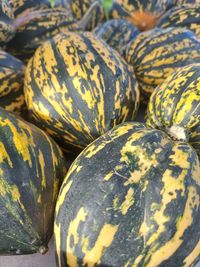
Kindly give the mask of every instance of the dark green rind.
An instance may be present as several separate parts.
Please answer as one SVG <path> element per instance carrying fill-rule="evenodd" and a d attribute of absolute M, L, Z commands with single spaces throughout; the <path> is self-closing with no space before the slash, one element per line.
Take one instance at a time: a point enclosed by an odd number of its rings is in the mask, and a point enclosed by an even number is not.
<path fill-rule="evenodd" d="M 200 233 L 199 222 L 200 218 L 199 201 L 200 187 L 198 158 L 195 152 L 188 144 L 179 142 L 175 143 L 165 134 L 161 131 L 148 128 L 139 123 L 126 123 L 115 128 L 99 138 L 85 149 L 73 163 L 61 188 L 57 203 L 54 229 L 57 251 L 57 267 L 94 266 L 115 267 L 124 266 L 128 267 L 155 266 L 163 267 L 170 266 L 183 266 L 187 256 L 191 254 L 195 246 L 199 246 Z M 112 240 L 109 231 L 100 239 L 102 229 L 107 224 L 113 227 L 118 227 Z M 133 190 L 133 197 L 125 204 L 129 205 L 123 215 L 121 205 L 125 201 L 128 190 Z M 141 225 L 146 222 L 146 234 L 141 234 Z M 185 229 L 178 240 L 175 235 Z M 112 241 L 107 248 L 105 245 L 105 240 Z M 84 257 L 87 253 L 89 259 L 84 263 Z M 195 255 L 191 261 L 195 262 L 199 255 Z M 99 249 L 94 254 L 94 249 L 98 243 Z M 173 245 L 167 249 L 163 249 L 168 244 Z M 149 244 L 151 237 L 157 238 Z M 196 192 L 191 198 L 191 190 Z M 189 212 L 189 216 L 185 215 L 185 210 Z M 187 226 L 181 224 L 184 220 Z M 166 172 L 170 172 L 169 178 Z M 180 239 L 181 245 L 177 245 Z M 98 256 L 99 252 L 101 256 L 99 260 Z M 93 256 L 89 255 L 92 250 Z M 160 256 L 156 255 L 160 251 Z"/>
<path fill-rule="evenodd" d="M 24 121 L 5 111 L 0 108 L 0 144 L 1 148 L 0 165 L 0 209 L 1 213 L 0 228 L 0 254 L 25 254 L 37 252 L 44 252 L 43 248 L 47 246 L 49 240 L 52 234 L 52 228 L 54 213 L 54 208 L 59 188 L 63 178 L 66 173 L 66 162 L 64 157 L 58 146 L 43 132 L 35 126 Z"/>
<path fill-rule="evenodd" d="M 0 47 L 1 47 L 11 39 L 13 38 L 14 34 L 13 19 L 14 19 L 12 10 L 8 0 L 1 0 L 0 5 Z"/>

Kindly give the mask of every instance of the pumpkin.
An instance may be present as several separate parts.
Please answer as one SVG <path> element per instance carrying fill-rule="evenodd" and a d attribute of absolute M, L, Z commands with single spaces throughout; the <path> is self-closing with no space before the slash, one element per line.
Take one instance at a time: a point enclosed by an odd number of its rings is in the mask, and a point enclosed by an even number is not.
<path fill-rule="evenodd" d="M 129 120 L 136 114 L 139 102 L 139 91 L 134 76 L 133 69 L 127 65 L 117 53 L 104 42 L 91 33 L 70 33 L 60 34 L 48 41 L 38 48 L 32 59 L 29 62 L 26 70 L 24 91 L 26 103 L 31 114 L 36 123 L 43 128 L 59 143 L 62 148 L 67 149 L 75 153 L 80 151 L 86 146 L 99 136 L 114 126 L 124 121 Z"/>
<path fill-rule="evenodd" d="M 0 5 L 0 42 L 0 46 L 2 46 L 11 39 L 14 35 L 15 30 L 13 24 L 13 19 L 14 19 L 12 10 L 10 6 L 8 1 L 6 0 L 1 0 Z"/>
<path fill-rule="evenodd" d="M 0 254 L 25 254 L 39 252 L 44 253 L 47 249 L 47 245 L 52 233 L 53 220 L 54 214 L 54 209 L 58 193 L 59 187 L 66 172 L 66 161 L 59 147 L 42 131 L 35 126 L 20 119 L 0 108 L 0 146 L 1 150 L 0 165 L 0 208 L 1 212 L 0 229 Z"/>
<path fill-rule="evenodd" d="M 23 111 L 25 107 L 25 100 L 23 90 L 23 83 L 25 68 L 24 64 L 19 60 L 11 55 L 2 50 L 0 50 L 0 106 L 4 108 L 9 111 L 13 111 L 19 113 L 23 112 Z"/>
<path fill-rule="evenodd" d="M 188 141 L 197 151 L 200 155 L 200 77 L 200 64 L 193 64 L 179 69 L 167 78 L 164 83 L 157 87 L 153 93 L 150 99 L 147 111 L 147 124 L 152 127 L 161 129 L 174 138 L 180 140 Z"/>
<path fill-rule="evenodd" d="M 72 13 L 77 20 L 81 20 L 91 7 L 94 3 L 96 6 L 96 7 L 93 11 L 93 13 L 89 22 L 86 28 L 87 30 L 91 30 L 95 28 L 95 26 L 96 26 L 105 19 L 105 17 L 103 5 L 102 0 L 55 0 L 55 6 L 61 6 L 67 8 L 65 9 L 73 11 L 72 12 Z"/>
<path fill-rule="evenodd" d="M 196 152 L 186 143 L 173 141 L 162 131 L 145 127 L 143 123 L 125 123 L 113 129 L 96 140 L 85 149 L 72 164 L 61 188 L 56 206 L 56 212 L 54 228 L 58 267 L 93 266 L 117 267 L 122 266 L 133 267 L 146 266 L 150 267 L 161 266 L 190 266 L 197 261 L 200 249 L 200 230 L 199 225 L 200 211 L 200 165 Z"/>
<path fill-rule="evenodd" d="M 50 1 L 48 0 L 8 0 L 11 6 L 15 17 L 19 16 L 20 15 L 24 12 L 28 12 L 27 13 L 34 10 L 39 10 L 39 9 L 51 7 Z"/>
<path fill-rule="evenodd" d="M 142 0 L 138 1 L 132 0 L 114 0 L 110 12 L 110 18 L 118 19 L 120 18 L 129 20 L 132 23 L 142 31 L 148 30 L 155 27 L 156 23 L 159 18 L 167 9 L 171 5 L 173 0 L 154 0 L 156 1 L 148 0 Z"/>
<path fill-rule="evenodd" d="M 193 6 L 187 5 L 185 6 L 180 6 L 170 9 L 167 13 L 162 16 L 158 22 L 157 27 L 163 28 L 174 27 L 179 27 L 186 28 L 192 31 L 199 37 L 200 37 L 200 7 L 199 5 Z"/>
<path fill-rule="evenodd" d="M 57 8 L 46 8 L 48 9 L 43 9 L 35 11 L 29 12 L 18 17 L 15 23 L 17 29 L 15 37 L 12 40 L 7 46 L 7 51 L 8 51 L 15 56 L 26 62 L 31 58 L 37 48 L 45 41 L 55 35 L 61 32 L 71 30 L 75 31 L 76 30 L 80 30 L 80 28 L 76 21 L 73 17 L 71 13 L 66 11 L 65 9 Z"/>
<path fill-rule="evenodd" d="M 186 29 L 178 28 L 171 28 L 164 29 L 156 28 L 150 31 L 142 33 L 135 38 L 135 40 L 131 41 L 127 47 L 125 54 L 125 57 L 128 63 L 134 67 L 136 78 L 138 79 L 141 91 L 145 100 L 146 101 L 157 86 L 163 82 L 170 75 L 178 68 L 193 63 L 200 63 L 200 43 L 195 34 L 190 31 Z"/>
<path fill-rule="evenodd" d="M 100 25 L 96 28 L 95 28 L 93 32 L 100 38 L 102 39 L 114 49 L 118 51 L 122 56 L 128 43 L 132 40 L 139 34 L 139 30 L 131 23 L 126 20 L 120 19 L 112 19 Z"/>

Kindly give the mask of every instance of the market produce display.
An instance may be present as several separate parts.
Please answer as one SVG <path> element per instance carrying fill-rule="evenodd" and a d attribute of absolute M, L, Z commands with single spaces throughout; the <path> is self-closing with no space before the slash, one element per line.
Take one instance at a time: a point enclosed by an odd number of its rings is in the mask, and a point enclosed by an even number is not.
<path fill-rule="evenodd" d="M 137 111 L 139 100 L 139 93 L 137 83 L 134 77 L 133 69 L 126 64 L 117 53 L 102 41 L 97 38 L 91 33 L 67 33 L 58 35 L 39 48 L 29 62 L 26 71 L 25 83 L 24 88 L 26 102 L 29 110 L 39 125 L 43 127 L 63 148 L 72 151 L 81 150 L 99 136 L 116 125 L 133 118 Z"/>
<path fill-rule="evenodd" d="M 140 89 L 144 97 L 148 99 L 151 94 L 158 85 L 160 84 L 171 74 L 178 68 L 196 62 L 200 63 L 200 42 L 197 38 L 195 34 L 188 30 L 183 28 L 174 28 L 172 27 L 164 29 L 156 28 L 150 31 L 145 32 L 139 35 L 134 39 L 129 44 L 126 49 L 125 56 L 127 62 L 133 66 L 137 80 L 139 81 Z"/>
<path fill-rule="evenodd" d="M 188 5 L 184 6 L 178 6 L 171 9 L 165 14 L 161 17 L 157 24 L 157 27 L 163 28 L 174 27 L 179 27 L 186 28 L 192 31 L 196 34 L 199 39 L 200 37 L 200 5 L 195 5 L 193 6 Z"/>
<path fill-rule="evenodd" d="M 200 45 L 200 0 L 11 0 L 0 0 L 0 267 L 3 255 L 17 255 L 37 253 L 46 254 L 51 236 L 55 241 L 54 251 L 56 262 L 54 267 L 199 267 L 200 261 Z M 26 263 L 21 265 L 25 267 L 43 265 L 36 254 L 37 262 Z M 5 267 L 9 266 L 9 258 L 14 260 L 12 267 L 19 267 L 13 257 L 7 257 Z"/>
<path fill-rule="evenodd" d="M 63 183 L 57 202 L 55 224 L 54 229 L 55 233 L 57 256 L 57 266 L 147 266 L 151 267 L 160 266 L 188 266 L 197 260 L 200 246 L 198 242 L 200 237 L 199 218 L 199 208 L 200 182 L 199 171 L 200 167 L 197 155 L 189 144 L 178 142 L 173 142 L 166 134 L 161 131 L 149 128 L 140 123 L 125 123 L 108 132 L 87 147 L 73 163 Z"/>
<path fill-rule="evenodd" d="M 59 188 L 66 172 L 66 162 L 63 154 L 58 146 L 46 134 L 36 127 L 20 119 L 0 108 L 0 147 L 1 151 L 0 162 L 0 208 L 1 212 L 0 229 L 0 254 L 22 254 L 38 252 L 44 253 L 47 249 L 47 245 L 52 233 L 52 226 L 54 214 L 54 208 Z"/>

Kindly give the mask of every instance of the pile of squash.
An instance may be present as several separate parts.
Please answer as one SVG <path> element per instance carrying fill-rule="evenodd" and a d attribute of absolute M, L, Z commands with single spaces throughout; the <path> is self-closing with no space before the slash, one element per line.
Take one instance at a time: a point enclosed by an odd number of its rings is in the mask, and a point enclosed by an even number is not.
<path fill-rule="evenodd" d="M 115 0 L 111 1 L 95 0 L 1 0 L 0 7 L 0 256 L 37 253 L 45 253 L 48 249 L 48 243 L 54 232 L 57 267 L 95 266 L 110 267 L 191 267 L 196 265 L 200 259 L 200 40 L 200 0 L 155 0 Z"/>

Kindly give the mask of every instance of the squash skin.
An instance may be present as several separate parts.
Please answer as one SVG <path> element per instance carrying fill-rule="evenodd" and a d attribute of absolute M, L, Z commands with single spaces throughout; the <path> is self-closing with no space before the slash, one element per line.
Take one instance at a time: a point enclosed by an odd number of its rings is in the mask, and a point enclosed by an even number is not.
<path fill-rule="evenodd" d="M 114 0 L 112 6 L 110 10 L 110 18 L 117 19 L 126 19 L 130 21 L 131 22 L 142 31 L 145 31 L 154 28 L 158 19 L 169 7 L 172 3 L 173 0 L 158 0 L 154 1 L 150 0 L 142 0 L 138 1 L 132 0 Z"/>
<path fill-rule="evenodd" d="M 137 36 L 135 40 L 128 45 L 125 53 L 125 57 L 126 61 L 134 67 L 135 74 L 137 79 L 139 83 L 140 89 L 145 101 L 148 100 L 151 94 L 155 89 L 161 83 L 178 68 L 194 63 L 200 63 L 200 43 L 195 34 L 190 31 L 186 29 L 179 28 L 175 28 L 171 27 L 171 28 L 164 29 L 156 28 L 150 31 L 144 32 Z"/>
<path fill-rule="evenodd" d="M 194 64 L 186 67 L 181 68 L 168 77 L 169 78 L 157 88 L 152 95 L 150 99 L 147 111 L 147 124 L 152 127 L 161 129 L 169 134 L 169 129 L 173 126 L 178 126 L 183 127 L 188 135 L 187 137 L 189 142 L 196 150 L 200 156 L 200 78 L 200 64 Z M 179 138 L 177 135 L 177 139 Z"/>
<path fill-rule="evenodd" d="M 15 30 L 13 26 L 13 20 L 14 18 L 13 13 L 8 1 L 6 0 L 1 0 L 0 5 L 0 30 L 0 47 L 1 47 L 7 42 L 11 39 L 13 38 Z"/>
<path fill-rule="evenodd" d="M 51 7 L 50 1 L 48 0 L 8 0 L 13 11 L 15 18 L 22 14 L 24 12 L 31 12 L 29 11 L 37 10 L 45 8 Z"/>
<path fill-rule="evenodd" d="M 0 204 L 1 210 L 0 233 L 0 254 L 26 254 L 38 252 L 43 252 L 47 245 L 52 233 L 52 227 L 55 203 L 57 198 L 59 187 L 66 172 L 66 161 L 59 147 L 55 144 L 51 138 L 35 126 L 24 121 L 7 112 L 0 108 L 0 145 L 1 149 L 0 166 Z"/>
<path fill-rule="evenodd" d="M 95 28 L 93 32 L 100 38 L 104 40 L 107 43 L 114 49 L 116 50 L 123 56 L 125 48 L 129 42 L 136 38 L 136 37 L 139 33 L 139 31 L 133 24 L 128 22 L 127 20 L 119 19 L 112 19 L 100 25 L 96 28 Z"/>
<path fill-rule="evenodd" d="M 75 266 L 102 266 L 106 267 L 133 266 L 137 267 L 142 266 L 154 267 L 175 266 L 191 266 L 198 258 L 200 245 L 199 240 L 200 236 L 199 221 L 200 167 L 197 155 L 190 145 L 180 142 L 174 142 L 164 133 L 158 130 L 147 128 L 142 123 L 125 123 L 116 127 L 90 144 L 78 157 L 71 166 L 61 188 L 56 207 L 56 213 L 54 227 L 57 255 L 57 267 Z"/>
<path fill-rule="evenodd" d="M 16 34 L 12 41 L 8 43 L 7 47 L 7 51 L 14 55 L 16 57 L 27 63 L 28 61 L 33 55 L 36 49 L 45 41 L 51 38 L 61 32 L 72 31 L 80 30 L 80 26 L 78 25 L 76 20 L 72 16 L 71 12 L 65 10 L 61 8 L 45 8 L 47 9 L 36 10 L 23 15 L 19 16 L 15 23 L 18 24 Z"/>
<path fill-rule="evenodd" d="M 108 45 L 91 33 L 70 33 L 60 34 L 47 42 L 37 50 L 34 56 L 29 62 L 26 70 L 24 92 L 25 90 L 25 99 L 29 110 L 37 124 L 48 132 L 59 144 L 63 148 L 71 151 L 75 153 L 79 152 L 86 146 L 98 137 L 116 125 L 124 121 L 129 120 L 136 114 L 139 103 L 139 92 L 132 68 L 127 65 L 122 59 L 117 52 L 110 48 Z"/>
<path fill-rule="evenodd" d="M 87 12 L 92 5 L 93 4 L 98 1 L 98 5 L 94 12 L 93 10 L 93 15 L 91 20 L 88 24 L 86 28 L 86 30 L 90 31 L 95 28 L 98 24 L 104 20 L 105 18 L 104 10 L 102 0 L 55 0 L 55 6 L 58 7 L 60 6 L 66 8 L 67 10 L 71 10 L 71 11 L 73 15 L 77 20 L 81 20 Z"/>
<path fill-rule="evenodd" d="M 163 28 L 174 27 L 179 27 L 186 28 L 190 30 L 196 34 L 199 39 L 200 37 L 200 6 L 198 5 L 184 5 L 186 6 L 181 6 L 175 7 L 171 9 L 166 13 L 162 16 L 158 22 L 157 27 Z"/>
<path fill-rule="evenodd" d="M 0 50 L 0 106 L 9 111 L 15 112 L 21 114 L 19 113 L 23 112 L 26 106 L 25 103 L 25 99 L 23 91 L 23 82 L 24 78 L 25 66 L 21 61 L 9 54 L 2 50 Z"/>

